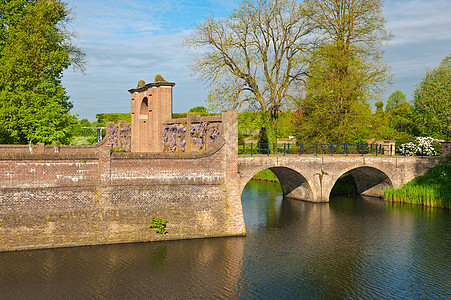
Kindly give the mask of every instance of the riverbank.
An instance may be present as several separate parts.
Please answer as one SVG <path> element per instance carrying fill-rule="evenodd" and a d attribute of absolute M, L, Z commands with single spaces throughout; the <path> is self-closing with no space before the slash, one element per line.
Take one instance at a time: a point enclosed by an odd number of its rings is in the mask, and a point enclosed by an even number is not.
<path fill-rule="evenodd" d="M 279 179 L 277 177 L 273 172 L 268 169 L 266 169 L 254 175 L 252 179 L 255 180 L 263 181 L 274 182 L 279 183 Z"/>
<path fill-rule="evenodd" d="M 451 155 L 441 160 L 440 164 L 432 168 L 422 175 L 414 179 L 399 189 L 387 188 L 384 191 L 384 199 L 388 201 L 415 204 L 433 207 L 451 208 Z"/>

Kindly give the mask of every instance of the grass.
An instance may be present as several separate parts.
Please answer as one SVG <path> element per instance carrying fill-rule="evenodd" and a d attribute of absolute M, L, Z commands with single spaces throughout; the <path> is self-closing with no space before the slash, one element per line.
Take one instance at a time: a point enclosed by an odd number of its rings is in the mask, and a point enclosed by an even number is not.
<path fill-rule="evenodd" d="M 384 199 L 389 201 L 415 204 L 434 207 L 450 208 L 451 200 L 451 155 L 441 160 L 440 164 L 432 168 L 422 175 L 414 179 L 399 189 L 387 188 L 384 191 Z"/>
<path fill-rule="evenodd" d="M 94 144 L 97 142 L 97 138 L 95 137 L 76 136 L 75 136 L 74 136 L 71 142 L 71 145 L 89 145 Z"/>
<path fill-rule="evenodd" d="M 254 175 L 252 179 L 256 180 L 265 181 L 275 182 L 279 182 L 279 180 L 275 174 L 271 171 L 268 169 L 266 169 Z"/>

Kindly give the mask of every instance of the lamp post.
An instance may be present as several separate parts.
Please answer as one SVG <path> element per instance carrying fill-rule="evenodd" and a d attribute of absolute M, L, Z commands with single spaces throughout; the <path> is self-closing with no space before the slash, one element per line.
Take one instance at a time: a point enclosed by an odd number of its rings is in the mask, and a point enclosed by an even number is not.
<path fill-rule="evenodd" d="M 445 116 L 446 121 L 447 125 L 447 131 L 446 138 L 446 142 L 449 142 L 449 125 L 450 115 L 447 113 Z"/>
<path fill-rule="evenodd" d="M 391 125 L 392 117 L 391 116 L 388 118 L 389 122 L 389 141 L 391 141 Z"/>

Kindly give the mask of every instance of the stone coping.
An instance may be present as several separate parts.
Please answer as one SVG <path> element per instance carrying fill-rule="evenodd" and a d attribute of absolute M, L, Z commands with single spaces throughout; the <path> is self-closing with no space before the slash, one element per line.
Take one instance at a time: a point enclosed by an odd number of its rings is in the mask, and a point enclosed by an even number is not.
<path fill-rule="evenodd" d="M 168 152 L 155 153 L 145 152 L 112 152 L 112 159 L 198 159 L 207 157 L 212 155 L 219 151 L 225 144 L 224 138 L 218 138 L 218 142 L 211 148 L 205 151 L 201 152 L 192 152 L 188 153 L 180 152 L 174 152 L 176 153 Z"/>
<path fill-rule="evenodd" d="M 187 159 L 193 159 L 204 158 L 212 155 L 219 151 L 225 144 L 224 139 L 220 137 L 215 145 L 206 151 L 200 152 L 192 152 L 188 153 L 178 152 L 174 153 L 170 152 L 153 153 L 147 152 L 112 152 L 110 156 L 113 159 Z M 81 160 L 79 161 L 88 160 L 97 160 L 100 158 L 98 151 L 93 152 L 77 153 L 47 153 L 43 152 L 35 153 L 0 153 L 0 160 Z"/>
<path fill-rule="evenodd" d="M 81 160 L 79 161 L 88 160 L 98 160 L 99 156 L 95 153 L 0 153 L 0 160 Z"/>
<path fill-rule="evenodd" d="M 200 123 L 205 122 L 214 123 L 218 123 L 222 122 L 222 115 L 215 115 L 211 116 L 205 116 L 198 118 L 193 119 L 191 122 L 192 123 Z M 177 118 L 175 119 L 171 119 L 165 122 L 164 125 L 178 124 L 182 123 L 186 123 L 188 122 L 188 118 Z"/>

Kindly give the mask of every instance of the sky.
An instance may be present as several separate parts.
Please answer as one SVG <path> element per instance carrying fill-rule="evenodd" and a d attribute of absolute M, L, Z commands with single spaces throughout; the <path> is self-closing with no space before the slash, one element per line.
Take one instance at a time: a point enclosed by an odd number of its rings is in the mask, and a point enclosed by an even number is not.
<path fill-rule="evenodd" d="M 77 37 L 72 41 L 87 54 L 88 64 L 84 74 L 69 69 L 64 72 L 63 84 L 74 105 L 72 112 L 79 115 L 79 119 L 86 118 L 94 122 L 96 113 L 121 112 L 130 112 L 130 94 L 128 90 L 137 86 L 138 81 L 153 82 L 155 75 L 160 74 L 168 81 L 176 83 L 173 92 L 173 112 L 185 112 L 196 106 L 206 106 L 205 100 L 210 87 L 192 76 L 188 66 L 196 55 L 195 50 L 184 47 L 183 40 L 193 30 L 193 26 L 211 13 L 218 17 L 226 17 L 239 5 L 239 0 L 96 0 L 68 0 L 74 18 L 69 29 L 77 33 Z M 428 69 L 438 66 L 443 58 L 451 53 L 451 0 L 386 0 L 383 13 L 387 21 L 386 29 L 395 36 L 385 47 L 383 61 L 390 65 L 393 78 L 393 82 L 379 100 L 385 101 L 393 91 L 400 90 L 406 94 L 408 100 L 412 100 L 413 91 Z"/>

